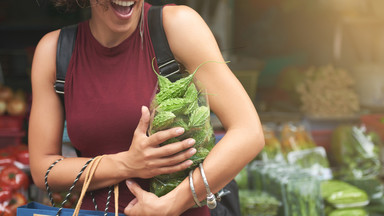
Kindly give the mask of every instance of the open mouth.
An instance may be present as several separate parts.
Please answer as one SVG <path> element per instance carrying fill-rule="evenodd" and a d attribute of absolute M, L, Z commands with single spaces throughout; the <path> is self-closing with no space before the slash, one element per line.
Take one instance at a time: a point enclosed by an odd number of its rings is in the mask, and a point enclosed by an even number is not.
<path fill-rule="evenodd" d="M 134 1 L 128 1 L 116 0 L 112 0 L 111 5 L 114 10 L 120 14 L 125 16 L 130 14 L 131 13 L 134 6 L 136 2 Z"/>

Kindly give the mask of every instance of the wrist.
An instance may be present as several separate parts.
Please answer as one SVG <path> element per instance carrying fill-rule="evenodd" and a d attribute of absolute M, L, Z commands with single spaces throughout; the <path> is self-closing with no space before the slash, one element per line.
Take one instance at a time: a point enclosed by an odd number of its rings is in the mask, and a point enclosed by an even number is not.
<path fill-rule="evenodd" d="M 128 174 L 127 176 L 128 172 L 125 163 L 123 153 L 122 151 L 121 153 L 106 155 L 108 159 L 109 160 L 111 161 L 113 169 L 115 169 L 115 172 L 114 172 L 116 176 L 115 177 L 122 180 L 126 179 L 130 177 Z"/>
<path fill-rule="evenodd" d="M 187 210 L 194 206 L 195 204 L 193 200 L 189 185 L 189 183 L 188 179 L 185 179 L 182 183 L 173 190 L 167 194 L 161 197 L 160 199 L 164 200 L 163 204 L 164 204 L 163 208 L 166 209 L 167 215 L 180 215 Z"/>

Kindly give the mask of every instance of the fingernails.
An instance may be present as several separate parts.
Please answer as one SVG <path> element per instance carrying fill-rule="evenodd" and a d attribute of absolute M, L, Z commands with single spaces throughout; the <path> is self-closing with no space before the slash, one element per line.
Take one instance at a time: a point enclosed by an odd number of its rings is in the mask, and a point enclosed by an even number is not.
<path fill-rule="evenodd" d="M 184 163 L 187 163 L 185 164 L 189 166 L 188 167 L 192 165 L 194 163 L 190 160 L 188 160 Z"/>
<path fill-rule="evenodd" d="M 183 134 L 184 132 L 184 128 L 178 128 L 176 131 L 177 134 Z"/>
<path fill-rule="evenodd" d="M 198 151 L 194 148 L 191 148 L 189 151 L 190 154 L 192 155 L 196 153 Z"/>
<path fill-rule="evenodd" d="M 188 139 L 187 143 L 188 143 L 189 146 L 191 146 L 195 144 L 195 140 L 193 139 Z"/>
<path fill-rule="evenodd" d="M 129 186 L 133 184 L 133 182 L 129 180 L 126 180 L 126 184 Z"/>

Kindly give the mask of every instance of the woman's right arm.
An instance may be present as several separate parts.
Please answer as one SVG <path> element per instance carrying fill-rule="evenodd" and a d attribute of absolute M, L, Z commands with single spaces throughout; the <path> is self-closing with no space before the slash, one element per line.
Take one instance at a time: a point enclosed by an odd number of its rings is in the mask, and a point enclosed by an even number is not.
<path fill-rule="evenodd" d="M 44 180 L 44 176 L 49 166 L 56 160 L 63 157 L 61 154 L 63 126 L 64 118 L 62 105 L 58 95 L 53 88 L 56 78 L 56 50 L 59 33 L 59 30 L 46 34 L 37 45 L 33 60 L 31 77 L 32 87 L 32 105 L 29 123 L 29 135 L 28 133 L 31 172 L 34 182 L 39 188 L 45 188 Z M 147 107 L 142 107 L 142 116 L 135 131 L 131 147 L 126 151 L 104 157 L 97 170 L 89 189 L 91 190 L 106 187 L 132 177 L 149 178 L 159 174 L 169 173 L 185 169 L 192 163 L 187 159 L 193 155 L 193 151 L 178 152 L 190 148 L 193 144 L 190 139 L 177 143 L 160 147 L 157 145 L 166 140 L 179 135 L 184 132 L 175 128 L 157 133 L 149 137 L 145 134 L 148 127 L 150 115 Z M 80 170 L 89 158 L 67 158 L 57 164 L 51 171 L 49 175 L 49 184 L 53 191 L 64 191 L 68 190 Z M 84 176 L 83 176 L 77 185 L 82 185 Z"/>

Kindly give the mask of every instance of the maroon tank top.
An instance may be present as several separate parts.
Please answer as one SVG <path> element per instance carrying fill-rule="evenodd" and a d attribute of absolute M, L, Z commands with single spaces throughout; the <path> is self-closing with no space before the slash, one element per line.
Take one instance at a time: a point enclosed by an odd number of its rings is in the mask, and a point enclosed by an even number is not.
<path fill-rule="evenodd" d="M 79 24 L 75 48 L 68 69 L 65 85 L 65 105 L 68 135 L 74 147 L 85 157 L 93 157 L 98 155 L 115 153 L 128 150 L 132 141 L 133 133 L 141 116 L 141 105 L 149 106 L 152 97 L 156 88 L 157 78 L 151 67 L 151 61 L 155 56 L 147 25 L 147 15 L 150 5 L 145 3 L 145 27 L 142 44 L 138 27 L 132 35 L 116 47 L 108 48 L 101 45 L 92 35 L 88 20 Z M 120 213 L 134 197 L 123 182 L 120 184 L 119 209 Z M 108 189 L 102 189 L 94 192 L 99 209 L 104 210 Z M 188 210 L 184 215 L 210 215 L 207 207 Z M 94 205 L 89 195 L 84 198 L 82 209 L 94 209 Z M 149 191 L 149 179 L 135 179 L 145 190 Z M 109 207 L 110 211 L 114 210 L 113 196 Z"/>

